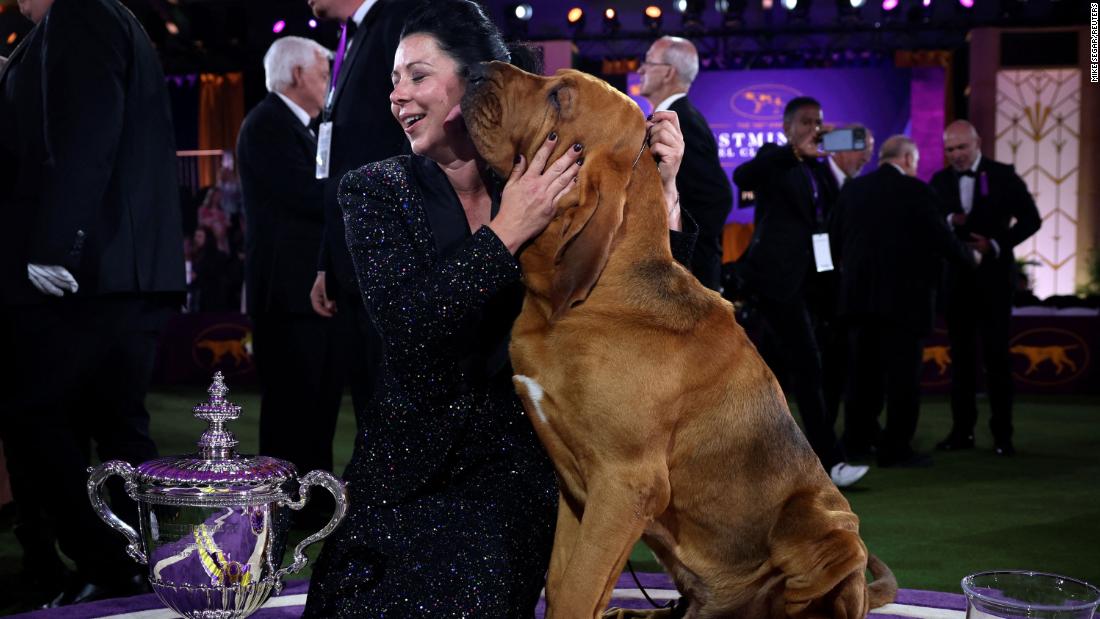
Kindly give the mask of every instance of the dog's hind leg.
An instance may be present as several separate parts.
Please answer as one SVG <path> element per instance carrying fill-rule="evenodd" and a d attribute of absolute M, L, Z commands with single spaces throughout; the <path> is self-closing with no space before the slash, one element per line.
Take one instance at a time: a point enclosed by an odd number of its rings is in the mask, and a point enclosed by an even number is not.
<path fill-rule="evenodd" d="M 559 586 L 547 589 L 547 619 L 585 619 L 598 617 L 609 601 L 615 583 L 635 543 L 650 520 L 667 506 L 669 491 L 667 477 L 648 474 L 637 467 L 617 467 L 612 470 L 603 470 L 590 484 L 576 541 Z"/>

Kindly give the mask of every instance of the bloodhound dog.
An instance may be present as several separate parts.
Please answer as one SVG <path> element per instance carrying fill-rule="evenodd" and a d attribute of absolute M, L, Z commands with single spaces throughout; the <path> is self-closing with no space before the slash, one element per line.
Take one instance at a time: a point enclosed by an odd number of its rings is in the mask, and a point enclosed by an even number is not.
<path fill-rule="evenodd" d="M 472 68 L 462 106 L 466 126 L 480 154 L 496 172 L 506 178 L 518 152 L 530 159 L 552 130 L 559 135 L 554 159 L 576 142 L 585 145 L 585 158 L 576 189 L 562 199 L 552 223 L 519 254 L 527 295 L 514 326 L 510 349 L 518 394 L 558 473 L 561 497 L 547 585 L 548 618 L 585 619 L 600 616 L 634 543 L 642 536 L 672 577 L 688 604 L 684 616 L 695 618 L 858 618 L 893 599 L 898 584 L 887 567 L 869 554 L 858 533 L 858 519 L 825 472 L 792 417 L 778 383 L 736 321 L 731 305 L 696 281 L 671 255 L 666 209 L 657 164 L 645 150 L 646 122 L 635 103 L 599 79 L 570 69 L 545 78 L 496 62 Z M 876 581 L 868 584 L 864 573 L 869 564 Z M 652 616 L 673 616 L 663 609 Z"/>

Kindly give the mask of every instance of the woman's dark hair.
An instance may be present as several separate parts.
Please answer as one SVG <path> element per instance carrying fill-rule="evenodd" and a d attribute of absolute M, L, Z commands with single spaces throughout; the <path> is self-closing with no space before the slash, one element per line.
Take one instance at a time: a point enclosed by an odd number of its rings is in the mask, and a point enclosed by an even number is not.
<path fill-rule="evenodd" d="M 487 16 L 479 4 L 470 0 L 426 0 L 409 15 L 401 34 L 401 39 L 416 34 L 426 34 L 436 39 L 442 51 L 449 55 L 457 64 L 459 75 L 466 77 L 470 66 L 480 62 L 497 61 L 512 62 L 514 53 L 517 67 L 530 71 L 537 71 L 541 63 L 531 49 L 517 47 L 511 50 L 506 45 L 499 30 Z"/>

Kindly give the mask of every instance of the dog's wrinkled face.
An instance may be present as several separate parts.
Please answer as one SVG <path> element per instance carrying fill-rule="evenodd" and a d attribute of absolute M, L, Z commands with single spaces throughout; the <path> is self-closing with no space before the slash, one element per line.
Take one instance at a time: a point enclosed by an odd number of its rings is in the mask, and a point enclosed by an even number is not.
<path fill-rule="evenodd" d="M 535 250 L 524 253 L 524 268 L 529 280 L 544 269 L 553 272 L 545 287 L 556 317 L 586 298 L 606 263 L 613 238 L 622 221 L 627 185 L 646 136 L 645 120 L 637 104 L 602 80 L 574 70 L 562 70 L 552 77 L 536 76 L 499 61 L 472 67 L 462 105 L 463 118 L 477 150 L 498 175 L 507 178 L 519 153 L 529 161 L 551 132 L 557 132 L 557 144 L 549 162 L 553 162 L 575 143 L 583 144 L 585 160 L 578 179 L 578 189 L 565 196 L 558 204 L 558 216 L 534 242 Z"/>
<path fill-rule="evenodd" d="M 506 177 L 518 152 L 530 158 L 552 130 L 558 133 L 558 147 L 552 160 L 573 143 L 584 144 L 586 161 L 595 157 L 616 156 L 616 147 L 622 147 L 631 162 L 641 145 L 646 125 L 639 109 L 631 100 L 602 80 L 576 70 L 562 70 L 552 77 L 536 76 L 502 62 L 492 62 L 472 67 L 465 96 L 462 103 L 463 116 L 470 134 L 482 157 L 500 174 Z"/>

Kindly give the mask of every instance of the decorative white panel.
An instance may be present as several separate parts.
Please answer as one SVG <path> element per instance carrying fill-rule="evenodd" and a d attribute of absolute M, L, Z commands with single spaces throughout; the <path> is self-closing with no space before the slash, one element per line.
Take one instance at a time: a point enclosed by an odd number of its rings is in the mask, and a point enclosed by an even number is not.
<path fill-rule="evenodd" d="M 996 132 L 993 158 L 1001 162 L 1012 163 L 1031 191 L 1043 220 L 1042 229 L 1015 249 L 1017 259 L 1039 263 L 1028 267 L 1036 295 L 1041 298 L 1075 293 L 1075 268 L 1077 257 L 1078 186 L 1080 144 L 1080 92 L 1082 75 L 1080 69 L 999 70 L 997 78 L 997 105 Z"/>

